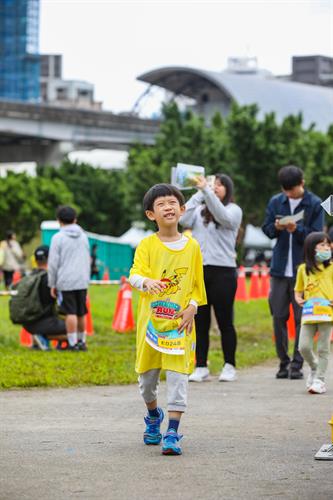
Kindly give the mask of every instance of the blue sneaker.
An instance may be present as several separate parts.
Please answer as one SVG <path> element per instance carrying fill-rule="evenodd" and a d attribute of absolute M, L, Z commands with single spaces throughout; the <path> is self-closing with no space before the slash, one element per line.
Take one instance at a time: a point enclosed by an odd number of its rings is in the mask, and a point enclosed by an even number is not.
<path fill-rule="evenodd" d="M 144 417 L 144 421 L 146 425 L 146 428 L 143 437 L 144 443 L 147 445 L 156 445 L 160 444 L 162 438 L 162 434 L 160 432 L 160 426 L 164 418 L 164 413 L 162 409 L 158 407 L 159 413 L 159 417 L 151 417 L 148 415 Z"/>
<path fill-rule="evenodd" d="M 50 350 L 50 344 L 48 339 L 42 335 L 40 334 L 34 334 L 33 337 L 35 344 L 36 345 L 37 345 L 39 350 L 46 351 Z"/>
<path fill-rule="evenodd" d="M 183 436 L 178 434 L 174 429 L 170 429 L 167 433 L 163 435 L 162 452 L 163 455 L 181 455 L 182 453 L 181 446 L 180 448 L 179 442 L 182 438 Z"/>

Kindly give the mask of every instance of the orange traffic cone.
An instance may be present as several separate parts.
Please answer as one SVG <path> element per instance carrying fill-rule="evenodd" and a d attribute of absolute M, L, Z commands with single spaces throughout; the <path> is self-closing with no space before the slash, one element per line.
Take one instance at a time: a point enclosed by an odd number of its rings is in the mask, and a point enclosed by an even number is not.
<path fill-rule="evenodd" d="M 289 314 L 288 322 L 287 320 L 288 339 L 290 340 L 294 340 L 296 337 L 296 326 L 295 321 L 293 308 L 291 303 L 290 305 Z"/>
<path fill-rule="evenodd" d="M 132 291 L 130 285 L 126 282 L 126 278 L 122 277 L 121 280 L 122 284 L 118 294 L 116 305 L 115 312 L 112 324 L 112 328 L 117 332 L 122 333 L 134 330 L 135 326 L 132 305 Z"/>
<path fill-rule="evenodd" d="M 15 284 L 19 281 L 20 281 L 22 277 L 20 272 L 19 271 L 15 271 L 13 275 L 13 279 L 12 283 Z"/>
<path fill-rule="evenodd" d="M 31 347 L 32 345 L 32 337 L 30 333 L 22 327 L 21 331 L 20 332 L 20 344 L 24 346 Z"/>
<path fill-rule="evenodd" d="M 107 267 L 105 267 L 105 268 L 102 279 L 104 281 L 109 281 L 110 279 L 109 271 Z"/>
<path fill-rule="evenodd" d="M 260 298 L 259 276 L 259 266 L 255 265 L 252 269 L 251 279 L 250 284 L 250 293 L 249 295 L 250 299 L 255 299 Z"/>
<path fill-rule="evenodd" d="M 237 289 L 236 293 L 235 300 L 243 301 L 247 301 L 248 299 L 246 285 L 246 277 L 245 270 L 244 266 L 240 266 L 238 272 Z"/>
<path fill-rule="evenodd" d="M 86 301 L 86 306 L 88 311 L 85 317 L 86 328 L 86 332 L 88 335 L 92 335 L 94 334 L 92 316 L 91 311 L 90 300 L 88 295 L 87 294 Z"/>
<path fill-rule="evenodd" d="M 260 295 L 262 298 L 266 298 L 269 296 L 270 282 L 268 270 L 268 267 L 265 265 L 264 264 L 261 268 L 261 291 Z"/>

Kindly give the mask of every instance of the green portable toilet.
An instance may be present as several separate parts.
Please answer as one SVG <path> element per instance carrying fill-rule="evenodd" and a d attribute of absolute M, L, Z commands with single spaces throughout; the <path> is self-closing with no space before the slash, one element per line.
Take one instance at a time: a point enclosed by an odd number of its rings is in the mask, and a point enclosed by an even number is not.
<path fill-rule="evenodd" d="M 90 248 L 91 248 L 93 244 L 97 244 L 97 256 L 100 274 L 101 279 L 106 269 L 109 271 L 110 280 L 116 280 L 121 278 L 121 276 L 128 276 L 132 265 L 134 252 L 132 247 L 128 244 L 119 242 L 118 238 L 105 235 L 101 235 L 85 231 L 88 237 Z M 43 221 L 41 224 L 41 232 L 42 244 L 49 245 L 54 234 L 59 231 L 59 223 L 56 221 Z"/>

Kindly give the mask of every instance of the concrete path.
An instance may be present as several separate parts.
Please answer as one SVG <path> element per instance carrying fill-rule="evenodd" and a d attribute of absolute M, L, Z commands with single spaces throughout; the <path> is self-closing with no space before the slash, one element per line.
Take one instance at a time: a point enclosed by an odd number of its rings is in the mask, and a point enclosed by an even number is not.
<path fill-rule="evenodd" d="M 164 457 L 160 455 L 160 448 L 143 446 L 142 439 L 144 409 L 136 386 L 89 387 L 76 389 L 9 391 L 0 393 L 0 500 L 135 499 L 314 499 L 333 499 L 333 462 L 314 461 L 314 455 L 323 443 L 330 443 L 330 430 L 327 422 L 332 415 L 333 376 L 333 360 L 331 359 L 328 395 L 308 395 L 304 388 L 304 381 L 274 380 L 275 365 L 267 365 L 241 371 L 239 379 L 236 383 L 220 383 L 215 377 L 209 382 L 190 385 L 190 407 L 182 422 L 181 430 L 185 434 L 182 457 Z M 165 404 L 165 385 L 162 384 L 160 402 Z"/>

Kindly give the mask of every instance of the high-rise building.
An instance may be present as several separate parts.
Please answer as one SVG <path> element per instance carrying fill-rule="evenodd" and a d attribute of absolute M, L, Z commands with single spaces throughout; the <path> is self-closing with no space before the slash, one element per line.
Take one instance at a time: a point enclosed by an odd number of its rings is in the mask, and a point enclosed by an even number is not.
<path fill-rule="evenodd" d="M 41 102 L 54 106 L 67 107 L 81 109 L 91 109 L 100 110 L 103 104 L 94 100 L 94 85 L 88 82 L 79 80 L 66 80 L 62 78 L 62 56 L 59 54 L 41 54 L 41 73 L 40 77 L 41 93 Z"/>
<path fill-rule="evenodd" d="M 39 40 L 39 0 L 0 0 L 0 98 L 9 100 L 30 101 L 39 101 L 40 97 L 40 69 Z"/>

